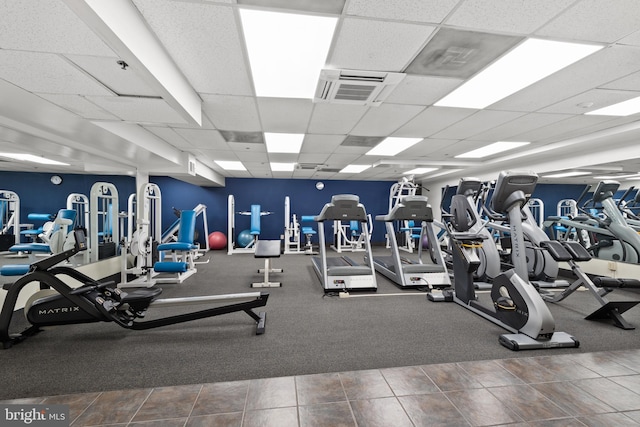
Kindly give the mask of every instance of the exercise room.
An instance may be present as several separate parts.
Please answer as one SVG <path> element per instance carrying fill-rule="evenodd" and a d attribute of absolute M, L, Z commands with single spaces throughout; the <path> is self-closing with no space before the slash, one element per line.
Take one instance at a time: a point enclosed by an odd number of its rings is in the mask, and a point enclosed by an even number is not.
<path fill-rule="evenodd" d="M 640 426 L 640 74 L 640 3 L 630 0 L 547 0 L 534 2 L 487 0 L 34 0 L 27 2 L 0 0 L 0 361 L 4 372 L 0 394 L 0 426 L 233 426 L 237 427 L 432 426 Z"/>

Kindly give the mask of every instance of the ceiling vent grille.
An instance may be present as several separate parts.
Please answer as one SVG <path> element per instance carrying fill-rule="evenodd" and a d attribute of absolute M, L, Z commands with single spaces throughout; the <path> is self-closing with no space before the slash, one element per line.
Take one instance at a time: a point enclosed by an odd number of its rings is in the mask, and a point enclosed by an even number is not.
<path fill-rule="evenodd" d="M 336 70 L 326 69 L 321 71 L 319 81 L 314 99 L 314 102 L 321 103 L 340 103 L 358 105 L 379 106 L 388 96 L 399 82 L 405 77 L 405 74 L 384 72 L 345 70 Z"/>

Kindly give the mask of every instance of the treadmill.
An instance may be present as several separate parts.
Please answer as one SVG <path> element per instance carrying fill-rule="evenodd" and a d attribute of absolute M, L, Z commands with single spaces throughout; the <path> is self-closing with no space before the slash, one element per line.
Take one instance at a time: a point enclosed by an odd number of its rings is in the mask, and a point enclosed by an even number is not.
<path fill-rule="evenodd" d="M 426 196 L 414 195 L 404 197 L 385 215 L 379 215 L 374 218 L 378 221 L 384 221 L 388 238 L 390 244 L 391 256 L 377 256 L 372 258 L 375 270 L 388 278 L 401 288 L 410 288 L 427 287 L 431 289 L 436 288 L 442 288 L 451 286 L 451 282 L 439 244 L 433 226 L 433 218 L 432 209 L 428 204 Z M 418 247 L 418 256 L 416 260 L 401 256 L 399 250 L 394 228 L 394 221 L 404 221 L 411 220 L 422 223 Z M 428 239 L 429 247 L 430 263 L 424 263 L 422 259 L 422 240 L 425 235 Z M 369 263 L 369 258 L 365 257 L 365 262 Z"/>
<path fill-rule="evenodd" d="M 376 291 L 377 287 L 374 266 L 360 264 L 346 256 L 327 257 L 324 226 L 326 221 L 343 220 L 349 221 L 354 220 L 361 223 L 364 236 L 365 251 L 368 257 L 372 258 L 371 248 L 368 227 L 366 226 L 367 214 L 364 205 L 360 203 L 358 195 L 343 194 L 332 196 L 331 201 L 325 205 L 319 215 L 314 217 L 314 221 L 318 222 L 319 252 L 320 256 L 312 258 L 313 267 L 321 281 L 325 292 L 345 291 Z"/>

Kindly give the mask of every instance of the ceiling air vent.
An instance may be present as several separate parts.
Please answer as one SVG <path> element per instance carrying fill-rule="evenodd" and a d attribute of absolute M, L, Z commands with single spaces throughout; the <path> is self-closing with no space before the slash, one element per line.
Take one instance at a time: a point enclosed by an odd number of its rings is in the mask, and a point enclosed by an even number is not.
<path fill-rule="evenodd" d="M 358 105 L 379 106 L 393 89 L 405 76 L 405 74 L 399 73 L 353 70 L 336 70 L 326 69 L 321 71 L 319 81 L 314 99 L 314 102 L 321 103 L 340 103 Z"/>

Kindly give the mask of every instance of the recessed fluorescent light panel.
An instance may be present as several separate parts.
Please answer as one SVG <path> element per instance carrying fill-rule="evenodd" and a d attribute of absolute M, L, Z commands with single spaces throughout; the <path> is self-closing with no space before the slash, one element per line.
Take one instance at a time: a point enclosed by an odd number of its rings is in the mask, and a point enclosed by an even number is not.
<path fill-rule="evenodd" d="M 304 134 L 273 133 L 264 133 L 266 148 L 269 153 L 293 153 L 297 154 L 300 152 L 304 137 Z"/>
<path fill-rule="evenodd" d="M 219 165 L 222 168 L 229 171 L 246 171 L 246 169 L 242 162 L 238 161 L 229 161 L 215 160 L 215 163 Z"/>
<path fill-rule="evenodd" d="M 360 173 L 367 169 L 371 167 L 371 165 L 349 165 L 338 172 L 340 173 Z"/>
<path fill-rule="evenodd" d="M 412 175 L 410 174 L 416 175 L 420 175 L 437 170 L 437 168 L 423 167 L 419 168 L 416 168 L 411 170 L 404 173 L 404 175 Z"/>
<path fill-rule="evenodd" d="M 317 16 L 244 9 L 240 9 L 240 14 L 256 95 L 262 97 L 313 98 L 321 69 L 325 64 L 337 21 L 334 17 Z"/>
<path fill-rule="evenodd" d="M 591 173 L 592 172 L 584 171 L 571 171 L 569 172 L 559 173 L 547 175 L 542 176 L 542 178 L 563 178 L 581 176 L 586 175 L 590 175 Z"/>
<path fill-rule="evenodd" d="M 274 162 L 270 163 L 271 170 L 274 172 L 293 172 L 295 167 L 295 163 L 281 163 Z"/>
<path fill-rule="evenodd" d="M 603 46 L 561 42 L 538 39 L 528 39 L 461 86 L 434 104 L 435 106 L 482 109 L 552 74 L 568 66 L 601 49 Z"/>
<path fill-rule="evenodd" d="M 455 158 L 483 158 L 491 155 L 510 150 L 529 144 L 529 142 L 518 142 L 504 141 L 500 141 L 471 151 L 455 156 Z"/>
<path fill-rule="evenodd" d="M 9 158 L 16 160 L 25 161 L 42 164 L 53 165 L 65 166 L 69 166 L 69 164 L 49 159 L 42 157 L 29 154 L 15 153 L 0 153 L 0 157 L 4 157 Z"/>
<path fill-rule="evenodd" d="M 392 156 L 398 154 L 419 142 L 424 138 L 410 138 L 392 137 L 388 137 L 373 148 L 364 155 Z"/>
<path fill-rule="evenodd" d="M 629 100 L 625 101 L 602 108 L 585 113 L 587 115 L 597 115 L 620 116 L 628 116 L 640 112 L 640 97 L 636 97 Z"/>

